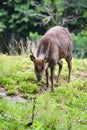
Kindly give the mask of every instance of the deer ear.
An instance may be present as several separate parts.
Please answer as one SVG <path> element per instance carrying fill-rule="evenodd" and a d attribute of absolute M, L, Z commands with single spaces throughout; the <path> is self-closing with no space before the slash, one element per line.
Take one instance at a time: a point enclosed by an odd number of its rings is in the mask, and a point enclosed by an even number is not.
<path fill-rule="evenodd" d="M 45 57 L 45 63 L 50 62 L 48 61 L 50 60 L 48 56 L 46 59 Z"/>
<path fill-rule="evenodd" d="M 34 63 L 36 58 L 33 56 L 33 55 L 30 55 L 30 58 Z"/>

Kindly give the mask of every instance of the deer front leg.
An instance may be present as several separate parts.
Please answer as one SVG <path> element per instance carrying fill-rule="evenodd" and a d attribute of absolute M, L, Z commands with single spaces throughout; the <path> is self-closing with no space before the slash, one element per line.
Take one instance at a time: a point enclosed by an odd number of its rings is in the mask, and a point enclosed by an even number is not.
<path fill-rule="evenodd" d="M 47 89 L 49 85 L 48 78 L 48 74 L 49 76 L 48 71 L 48 70 L 47 68 L 45 72 L 46 76 L 46 85 Z"/>
<path fill-rule="evenodd" d="M 50 68 L 51 78 L 51 92 L 54 92 L 54 87 L 53 89 L 54 85 L 54 79 L 53 81 L 54 77 L 54 74 L 55 66 L 53 66 Z"/>

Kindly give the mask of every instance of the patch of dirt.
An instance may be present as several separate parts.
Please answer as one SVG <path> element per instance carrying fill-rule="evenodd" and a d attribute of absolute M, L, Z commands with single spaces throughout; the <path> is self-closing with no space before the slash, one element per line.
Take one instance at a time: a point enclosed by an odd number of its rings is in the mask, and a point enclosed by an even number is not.
<path fill-rule="evenodd" d="M 7 96 L 7 95 L 3 97 L 13 103 L 20 102 L 29 102 L 27 100 L 23 98 L 18 95 L 14 96 L 10 97 L 12 96 Z"/>
<path fill-rule="evenodd" d="M 87 71 L 85 70 L 76 69 L 81 73 L 79 74 L 77 74 L 73 76 L 72 74 L 71 77 L 72 80 L 76 79 L 80 79 L 86 81 L 87 81 Z"/>
<path fill-rule="evenodd" d="M 81 78 L 82 80 L 87 79 L 87 71 L 82 70 L 81 73 Z"/>
<path fill-rule="evenodd" d="M 3 85 L 0 85 L 0 96 L 4 97 L 6 94 L 6 92 Z"/>
<path fill-rule="evenodd" d="M 5 90 L 3 85 L 0 85 L 0 97 L 4 97 L 2 98 L 5 99 L 13 103 L 20 102 L 27 102 L 29 101 L 25 99 L 20 96 L 20 94 L 19 94 L 15 96 L 7 96 L 6 91 L 7 90 Z"/>

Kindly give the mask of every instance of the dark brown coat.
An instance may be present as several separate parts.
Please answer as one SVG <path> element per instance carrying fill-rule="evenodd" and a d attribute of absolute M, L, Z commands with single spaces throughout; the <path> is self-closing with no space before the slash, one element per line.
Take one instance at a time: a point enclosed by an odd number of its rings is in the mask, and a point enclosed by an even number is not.
<path fill-rule="evenodd" d="M 63 64 L 61 60 L 63 58 L 65 58 L 68 64 L 69 71 L 68 82 L 70 81 L 70 76 L 71 70 L 72 64 L 71 66 L 72 54 L 72 40 L 71 35 L 67 28 L 59 27 L 61 26 L 57 26 L 55 27 L 54 27 L 48 30 L 44 35 L 45 36 L 42 36 L 39 42 L 37 53 L 37 57 L 36 57 L 33 55 L 30 56 L 31 60 L 34 62 L 35 68 L 35 72 L 38 80 L 40 80 L 43 74 L 43 73 L 45 69 L 46 75 L 46 85 L 48 88 L 48 67 L 50 67 L 51 83 L 51 91 L 54 91 L 53 86 L 54 86 L 53 83 L 54 72 L 56 64 L 60 65 L 59 66 L 59 71 L 57 79 L 57 82 L 60 76 L 60 73 L 62 68 L 62 64 Z"/>

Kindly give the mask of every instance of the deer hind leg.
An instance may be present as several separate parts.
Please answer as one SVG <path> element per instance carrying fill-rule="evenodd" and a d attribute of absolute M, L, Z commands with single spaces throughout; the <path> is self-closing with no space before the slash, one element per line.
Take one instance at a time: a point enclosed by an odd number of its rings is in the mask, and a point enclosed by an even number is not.
<path fill-rule="evenodd" d="M 59 80 L 60 76 L 63 65 L 63 61 L 61 60 L 58 61 L 59 68 L 58 72 L 57 83 Z"/>
<path fill-rule="evenodd" d="M 72 67 L 72 55 L 71 57 L 67 57 L 66 59 L 68 66 L 69 71 L 68 78 L 68 82 L 70 82 L 70 79 Z"/>

